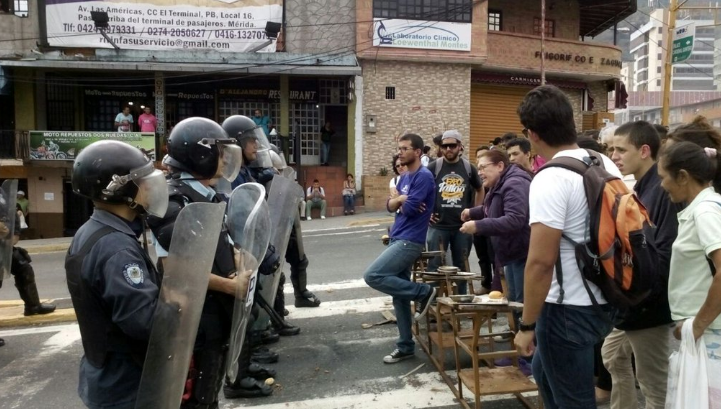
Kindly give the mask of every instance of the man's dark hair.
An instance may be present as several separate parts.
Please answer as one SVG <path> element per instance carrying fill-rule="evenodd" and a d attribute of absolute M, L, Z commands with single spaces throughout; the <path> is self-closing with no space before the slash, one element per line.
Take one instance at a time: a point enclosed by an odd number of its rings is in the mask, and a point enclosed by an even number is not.
<path fill-rule="evenodd" d="M 476 155 L 479 151 L 484 150 L 489 150 L 489 147 L 485 145 L 482 145 L 478 147 L 475 151 Z"/>
<path fill-rule="evenodd" d="M 424 146 L 422 151 L 423 151 L 424 154 L 428 154 L 430 152 L 431 148 L 431 147 L 427 145 L 425 146 Z"/>
<path fill-rule="evenodd" d="M 577 143 L 580 148 L 586 149 L 590 149 L 603 154 L 605 150 L 601 144 L 596 140 L 591 137 L 584 135 L 578 137 Z"/>
<path fill-rule="evenodd" d="M 545 143 L 552 147 L 557 147 L 576 143 L 577 137 L 573 109 L 568 97 L 558 88 L 552 85 L 542 85 L 527 93 L 517 111 L 521 124 L 538 135 Z"/>
<path fill-rule="evenodd" d="M 410 141 L 411 143 L 411 147 L 415 150 L 419 150 L 423 149 L 424 145 L 424 143 L 422 139 L 419 135 L 410 133 L 404 135 L 399 138 L 399 141 Z"/>
<path fill-rule="evenodd" d="M 516 133 L 510 132 L 506 133 L 501 137 L 502 142 L 505 144 L 505 143 L 515 139 L 518 137 Z"/>
<path fill-rule="evenodd" d="M 630 144 L 639 149 L 644 145 L 648 145 L 651 151 L 651 159 L 656 160 L 661 143 L 658 133 L 653 125 L 645 121 L 635 121 L 631 122 L 628 122 L 622 125 L 615 130 L 614 135 L 623 136 L 627 137 Z"/>
<path fill-rule="evenodd" d="M 493 145 L 500 145 L 502 142 L 502 138 L 500 137 L 496 137 L 492 142 Z"/>
<path fill-rule="evenodd" d="M 313 183 L 319 183 L 319 180 L 317 179 L 315 179 L 314 178 Z"/>
<path fill-rule="evenodd" d="M 436 145 L 438 148 L 442 143 L 442 134 L 439 134 L 435 136 L 432 141 L 434 145 Z"/>
<path fill-rule="evenodd" d="M 661 141 L 663 141 L 667 138 L 668 134 L 668 127 L 659 124 L 655 124 L 653 125 L 657 132 Z"/>
<path fill-rule="evenodd" d="M 505 143 L 505 149 L 507 150 L 513 147 L 518 146 L 521 151 L 525 154 L 530 153 L 531 149 L 531 145 L 530 141 L 524 138 L 515 138 Z"/>
<path fill-rule="evenodd" d="M 600 137 L 600 130 L 594 129 L 590 130 L 587 130 L 582 133 L 583 136 L 589 137 L 594 140 L 598 141 Z"/>

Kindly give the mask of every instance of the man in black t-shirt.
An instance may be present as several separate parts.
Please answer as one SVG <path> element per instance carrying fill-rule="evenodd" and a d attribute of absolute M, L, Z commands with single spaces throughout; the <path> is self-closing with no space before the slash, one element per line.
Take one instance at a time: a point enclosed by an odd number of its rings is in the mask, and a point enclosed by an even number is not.
<path fill-rule="evenodd" d="M 471 247 L 472 237 L 459 231 L 462 225 L 461 214 L 464 209 L 480 205 L 482 185 L 476 167 L 460 156 L 463 147 L 460 133 L 454 129 L 444 132 L 441 143 L 442 157 L 428 164 L 428 168 L 435 175 L 436 194 L 435 205 L 427 237 L 427 246 L 429 251 L 451 248 L 452 264 L 462 271 L 467 271 L 466 261 Z M 442 260 L 438 257 L 429 262 L 428 271 L 435 271 Z M 466 287 L 464 283 L 459 285 L 459 293 L 466 293 Z"/>

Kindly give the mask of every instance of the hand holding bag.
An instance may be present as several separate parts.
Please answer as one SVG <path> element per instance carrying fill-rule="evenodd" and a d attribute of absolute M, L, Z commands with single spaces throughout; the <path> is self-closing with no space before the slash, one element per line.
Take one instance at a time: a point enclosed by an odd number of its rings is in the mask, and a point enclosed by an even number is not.
<path fill-rule="evenodd" d="M 669 358 L 666 409 L 709 409 L 709 383 L 707 367 L 708 358 L 703 335 L 695 342 L 692 327 L 693 319 L 688 319 L 682 324 L 682 337 L 679 351 L 673 352 Z"/>

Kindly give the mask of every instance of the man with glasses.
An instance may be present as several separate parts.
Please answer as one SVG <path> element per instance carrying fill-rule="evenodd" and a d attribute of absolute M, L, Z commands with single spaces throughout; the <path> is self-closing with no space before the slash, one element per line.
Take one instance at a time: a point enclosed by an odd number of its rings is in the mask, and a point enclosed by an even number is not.
<path fill-rule="evenodd" d="M 400 210 L 390 233 L 390 244 L 386 249 L 368 268 L 364 275 L 365 282 L 372 288 L 392 296 L 399 334 L 395 350 L 383 358 L 384 363 L 392 364 L 414 357 L 414 343 L 411 330 L 412 319 L 410 301 L 416 301 L 417 321 L 427 314 L 428 308 L 435 296 L 436 290 L 428 284 L 411 282 L 411 266 L 422 254 L 434 199 L 434 185 L 432 173 L 421 165 L 420 158 L 424 144 L 422 138 L 415 134 L 406 134 L 401 137 L 398 143 L 398 155 L 402 164 L 407 165 L 408 171 L 400 176 L 395 192 L 390 195 L 387 205 L 388 212 Z"/>
<path fill-rule="evenodd" d="M 430 251 L 451 249 L 452 264 L 462 271 L 467 271 L 468 267 L 466 261 L 469 254 L 472 242 L 472 237 L 459 231 L 462 225 L 461 214 L 464 209 L 480 205 L 483 194 L 483 186 L 476 167 L 460 155 L 463 147 L 460 133 L 456 130 L 450 130 L 443 133 L 441 145 L 443 156 L 430 163 L 427 167 L 434 173 L 436 188 L 435 203 L 427 238 L 427 246 Z M 440 264 L 442 257 L 437 257 L 429 261 L 428 271 L 436 271 Z M 466 294 L 466 282 L 459 283 L 459 293 Z"/>

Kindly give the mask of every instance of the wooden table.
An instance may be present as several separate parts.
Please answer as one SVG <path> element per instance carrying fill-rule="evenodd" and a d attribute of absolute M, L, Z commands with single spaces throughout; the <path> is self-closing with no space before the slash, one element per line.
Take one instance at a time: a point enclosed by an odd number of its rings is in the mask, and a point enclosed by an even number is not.
<path fill-rule="evenodd" d="M 463 397 L 464 386 L 475 396 L 475 409 L 481 409 L 481 396 L 501 394 L 513 394 L 528 408 L 537 407 L 542 409 L 542 402 L 539 395 L 536 406 L 521 393 L 537 391 L 537 385 L 528 379 L 520 370 L 518 366 L 518 354 L 517 350 L 496 351 L 493 337 L 500 334 L 492 332 L 491 319 L 494 314 L 523 310 L 523 304 L 513 302 L 499 305 L 464 303 L 457 303 L 446 297 L 441 297 L 437 299 L 439 310 L 449 311 L 453 325 L 453 339 L 457 376 L 457 387 L 430 353 L 429 355 L 444 379 L 463 407 L 470 409 L 470 406 Z M 465 334 L 460 331 L 460 326 L 455 324 L 460 316 L 470 316 L 473 321 L 473 328 L 470 334 Z M 472 368 L 460 369 L 460 352 L 468 354 L 472 361 Z M 509 357 L 513 362 L 513 366 L 500 368 L 495 368 L 494 359 Z M 488 325 L 489 334 L 479 334 L 484 323 Z M 484 344 L 488 346 L 489 352 L 481 352 L 478 347 Z M 484 362 L 489 366 L 481 369 L 478 362 Z"/>

